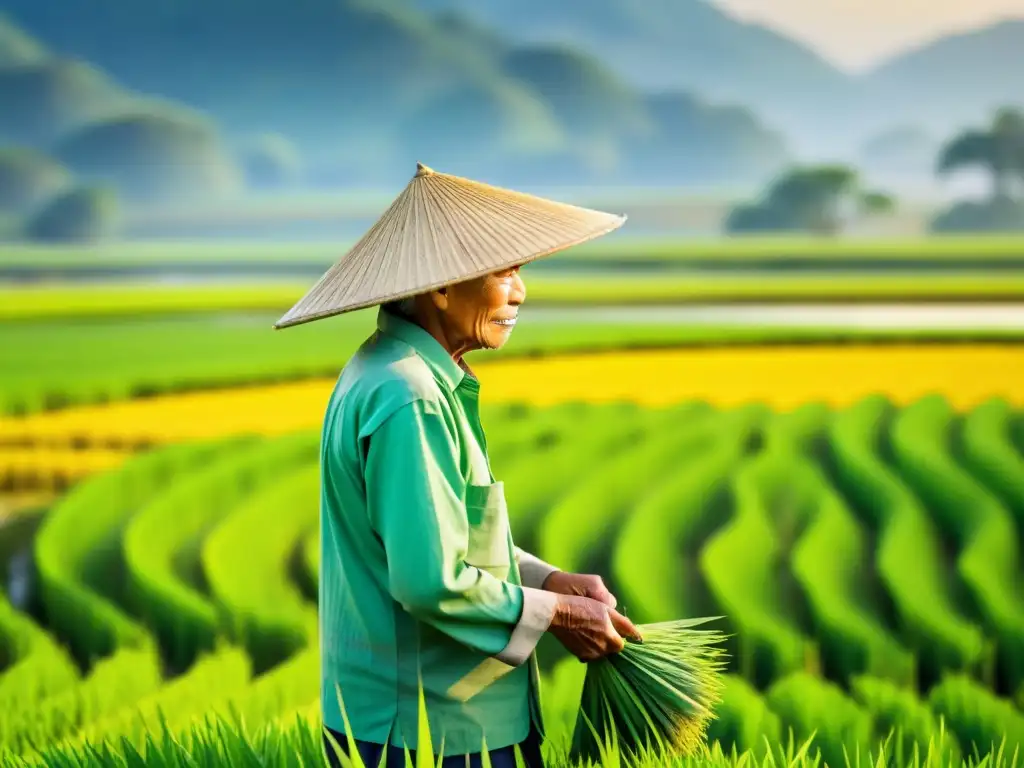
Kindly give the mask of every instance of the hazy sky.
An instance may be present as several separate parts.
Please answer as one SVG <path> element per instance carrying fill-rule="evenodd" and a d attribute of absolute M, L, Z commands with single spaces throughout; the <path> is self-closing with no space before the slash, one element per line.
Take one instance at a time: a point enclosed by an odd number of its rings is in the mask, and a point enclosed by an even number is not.
<path fill-rule="evenodd" d="M 862 69 L 889 55 L 947 33 L 986 25 L 1007 17 L 1024 18 L 1024 0 L 712 0 L 717 4 L 743 18 L 759 21 L 776 28 L 814 48 L 840 66 L 851 70 Z"/>

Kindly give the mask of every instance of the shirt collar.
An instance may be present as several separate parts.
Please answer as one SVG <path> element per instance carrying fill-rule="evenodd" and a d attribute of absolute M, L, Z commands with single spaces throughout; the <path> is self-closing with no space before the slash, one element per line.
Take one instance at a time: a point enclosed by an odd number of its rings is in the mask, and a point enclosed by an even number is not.
<path fill-rule="evenodd" d="M 382 333 L 402 341 L 412 347 L 424 360 L 435 375 L 440 377 L 453 392 L 466 378 L 466 372 L 431 334 L 418 325 L 399 316 L 381 307 L 378 311 L 377 328 Z M 471 376 L 467 381 L 473 381 Z"/>

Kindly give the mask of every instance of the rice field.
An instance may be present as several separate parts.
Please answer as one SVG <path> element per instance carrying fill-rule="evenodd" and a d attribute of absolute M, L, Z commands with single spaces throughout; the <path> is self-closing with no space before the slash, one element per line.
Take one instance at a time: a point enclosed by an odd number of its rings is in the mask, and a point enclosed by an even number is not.
<path fill-rule="evenodd" d="M 334 377 L 349 356 L 374 329 L 375 313 L 364 311 L 280 331 L 270 329 L 280 315 L 272 313 L 230 313 L 132 317 L 0 322 L 0 415 L 36 413 L 76 405 L 104 403 L 175 393 Z M 568 310 L 563 318 L 533 319 L 531 308 L 523 307 L 524 319 L 504 349 L 480 354 L 480 362 L 533 358 L 584 351 L 695 348 L 824 343 L 929 343 L 1012 342 L 1020 338 L 1020 331 L 972 328 L 850 328 L 740 323 L 736 325 L 671 323 L 654 318 L 625 323 L 598 308 L 578 318 Z"/>
<path fill-rule="evenodd" d="M 848 260 L 875 262 L 893 261 L 940 261 L 1003 260 L 1016 263 L 1024 258 L 1024 239 L 1018 236 L 976 235 L 885 238 L 745 237 L 705 239 L 631 237 L 624 233 L 577 246 L 558 255 L 557 260 L 601 264 L 644 261 L 668 265 L 700 261 L 754 263 L 785 259 L 817 264 Z M 5 244 L 0 248 L 0 270 L 53 270 L 68 274 L 100 268 L 200 265 L 311 264 L 328 267 L 356 241 L 313 242 L 243 241 L 231 240 L 164 240 L 115 242 L 91 246 L 61 246 Z"/>
<path fill-rule="evenodd" d="M 709 302 L 874 301 L 989 301 L 1018 299 L 1024 296 L 1024 274 L 981 272 L 937 274 L 768 275 L 760 274 L 715 275 L 661 273 L 650 275 L 613 274 L 559 275 L 532 273 L 525 277 L 530 306 L 657 305 Z M 309 287 L 304 281 L 253 283 L 242 280 L 240 284 L 147 284 L 122 283 L 30 286 L 0 289 L 0 321 L 33 319 L 130 317 L 219 312 L 285 312 Z"/>
<path fill-rule="evenodd" d="M 538 358 L 523 357 L 473 363 L 486 404 L 528 402 L 539 407 L 573 402 L 594 403 L 629 401 L 652 407 L 688 400 L 701 400 L 716 406 L 732 407 L 754 400 L 776 408 L 792 408 L 811 401 L 844 406 L 871 394 L 883 394 L 901 404 L 939 392 L 957 407 L 970 407 L 996 395 L 1015 403 L 1024 402 L 1024 346 L 1017 344 L 854 344 L 835 344 L 717 347 L 564 354 Z M 325 378 L 180 393 L 48 411 L 21 417 L 0 418 L 0 448 L 29 446 L 52 451 L 55 471 L 68 472 L 69 455 L 60 453 L 61 447 L 92 446 L 119 449 L 238 434 L 276 435 L 319 426 L 335 378 Z M 34 453 L 26 453 L 22 464 L 32 466 Z"/>
<path fill-rule="evenodd" d="M 733 327 L 614 321 L 592 315 L 523 322 L 506 349 L 469 358 L 482 383 L 485 423 L 495 476 L 505 481 L 516 542 L 565 569 L 601 573 L 636 623 L 710 616 L 727 635 L 728 673 L 704 751 L 678 766 L 935 767 L 1002 768 L 1024 764 L 1024 353 L 1019 331 Z M 317 453 L 322 414 L 337 371 L 374 326 L 370 311 L 276 333 L 269 326 L 308 285 L 5 288 L 0 297 L 0 766 L 321 765 L 316 597 L 320 562 Z M 957 295 L 979 301 L 992 289 L 1014 298 L 1020 282 L 1013 274 L 983 274 L 984 292 L 969 274 L 766 280 L 750 275 L 736 279 L 562 277 L 538 273 L 529 300 L 594 308 L 594 300 L 640 302 L 793 298 L 795 290 L 832 290 L 831 296 Z M 652 242 L 626 255 L 658 263 L 803 261 L 1024 259 L 1018 238 L 909 243 L 762 241 L 681 248 Z M 135 245 L 0 253 L 0 270 L 30 263 L 71 275 L 94 266 L 334 259 L 321 247 Z M 540 649 L 550 765 L 565 768 L 586 670 L 546 637 Z M 569 258 L 621 261 L 611 242 Z"/>
<path fill-rule="evenodd" d="M 493 403 L 484 415 L 496 476 L 505 480 L 517 542 L 566 569 L 602 573 L 635 622 L 650 622 L 702 615 L 724 616 L 717 627 L 729 633 L 727 685 L 709 732 L 713 764 L 731 764 L 731 751 L 781 759 L 789 736 L 835 767 L 845 753 L 865 764 L 893 732 L 887 753 L 902 766 L 932 750 L 936 766 L 1002 747 L 1007 761 L 1024 743 L 1024 592 L 1021 586 L 1024 533 L 1024 416 L 1017 403 L 996 396 L 962 407 L 940 394 L 902 399 L 869 393 L 835 405 L 811 399 L 796 407 L 682 398 L 660 405 L 619 402 Z M 0 602 L 0 638 L 7 654 L 0 676 L 0 742 L 3 765 L 123 765 L 176 763 L 185 744 L 201 766 L 254 750 L 246 765 L 283 765 L 300 753 L 312 765 L 319 748 L 316 730 L 318 683 L 315 598 L 319 560 L 317 426 L 260 435 L 221 435 L 183 438 L 138 452 L 81 480 L 48 511 L 29 543 L 36 565 L 35 601 L 22 607 Z M 550 756 L 558 765 L 576 713 L 584 668 L 546 639 L 541 648 Z M 85 757 L 99 743 L 105 743 L 109 758 Z"/>

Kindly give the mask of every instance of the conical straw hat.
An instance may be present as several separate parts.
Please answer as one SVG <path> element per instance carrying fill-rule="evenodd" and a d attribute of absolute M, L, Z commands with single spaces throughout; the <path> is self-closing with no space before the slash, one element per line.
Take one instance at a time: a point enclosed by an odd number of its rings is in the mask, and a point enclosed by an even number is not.
<path fill-rule="evenodd" d="M 273 327 L 282 328 L 418 294 L 546 256 L 611 232 L 623 224 L 627 216 L 611 214 L 557 202 L 442 173 L 418 164 L 415 176 L 374 225 Z"/>

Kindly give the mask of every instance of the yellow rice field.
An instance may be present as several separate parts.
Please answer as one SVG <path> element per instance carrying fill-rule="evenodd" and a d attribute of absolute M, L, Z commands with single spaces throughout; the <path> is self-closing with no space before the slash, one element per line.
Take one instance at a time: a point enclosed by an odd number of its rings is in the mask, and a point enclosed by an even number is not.
<path fill-rule="evenodd" d="M 474 369 L 481 381 L 484 401 L 490 404 L 523 400 L 540 406 L 574 400 L 594 402 L 629 400 L 652 406 L 696 398 L 725 407 L 756 400 L 783 410 L 814 400 L 841 407 L 872 393 L 882 393 L 901 404 L 931 393 L 943 393 L 955 408 L 967 408 L 995 395 L 1020 405 L 1024 400 L 1024 346 L 1009 344 L 848 345 L 655 350 L 492 361 L 479 354 Z M 16 452 L 26 445 L 55 446 L 83 443 L 95 446 L 131 446 L 240 433 L 278 434 L 294 430 L 319 427 L 334 379 L 320 379 L 292 383 L 174 395 L 0 420 L 0 444 Z"/>
<path fill-rule="evenodd" d="M 7 491 L 44 488 L 52 490 L 58 490 L 76 482 L 91 474 L 117 466 L 125 460 L 126 451 L 109 449 L 76 450 L 70 447 L 33 445 L 29 446 L 0 446 L 0 489 Z"/>

